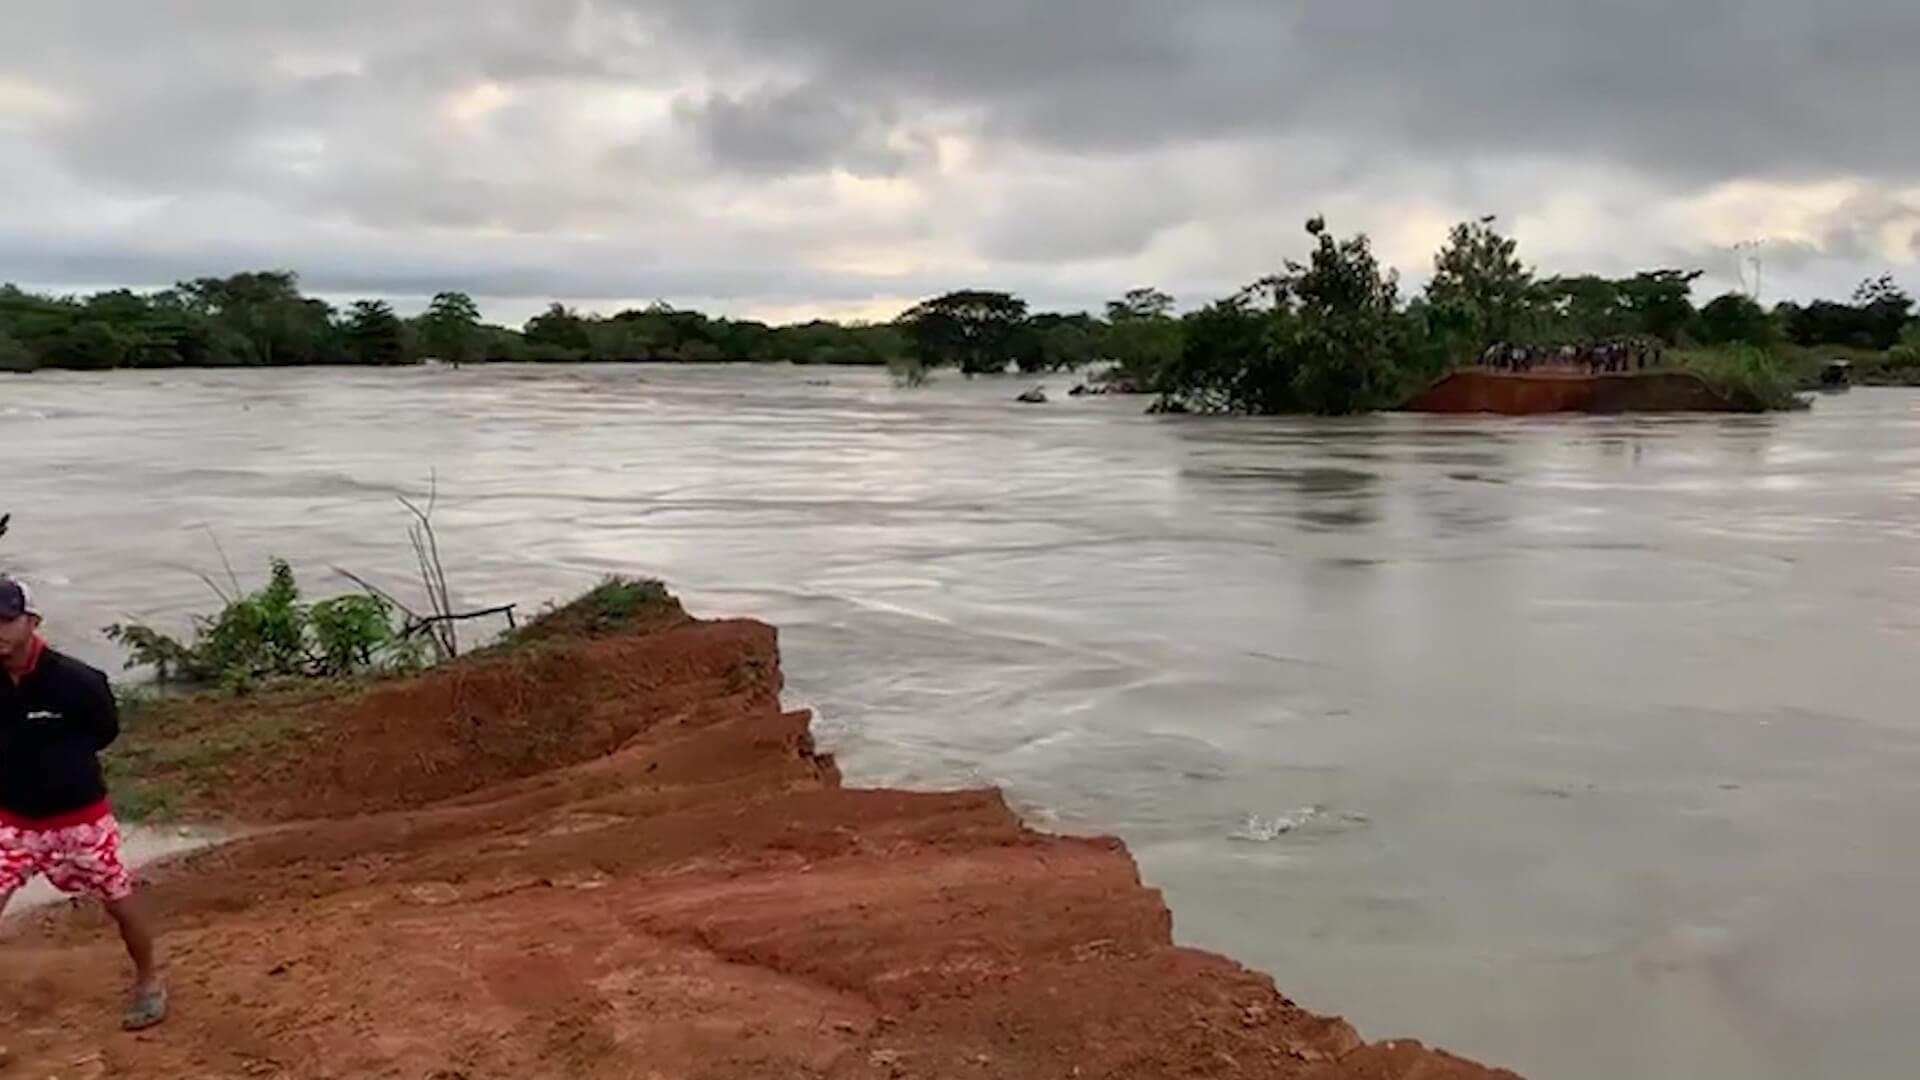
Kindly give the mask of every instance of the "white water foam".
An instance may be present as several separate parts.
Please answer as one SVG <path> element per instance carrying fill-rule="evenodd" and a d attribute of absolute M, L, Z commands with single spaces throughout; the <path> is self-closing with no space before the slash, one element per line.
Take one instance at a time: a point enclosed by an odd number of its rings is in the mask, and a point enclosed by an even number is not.
<path fill-rule="evenodd" d="M 1347 812 L 1336 812 L 1325 806 L 1311 806 L 1298 809 L 1288 814 L 1269 818 L 1254 814 L 1248 815 L 1241 827 L 1229 835 L 1231 839 L 1244 842 L 1268 843 L 1296 833 L 1327 834 L 1369 824 L 1371 819 L 1362 814 Z"/>

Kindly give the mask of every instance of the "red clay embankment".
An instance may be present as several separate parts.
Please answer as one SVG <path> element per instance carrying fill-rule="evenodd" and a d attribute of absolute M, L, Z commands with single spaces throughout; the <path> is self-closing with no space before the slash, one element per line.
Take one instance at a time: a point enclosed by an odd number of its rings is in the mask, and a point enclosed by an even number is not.
<path fill-rule="evenodd" d="M 50 912 L 11 926 L 0 971 L 0 1028 L 20 1077 L 299 1078 L 728 1078 L 1221 1077 L 1464 1080 L 1502 1075 L 1408 1042 L 1366 1045 L 1345 1022 L 1310 1015 L 1229 959 L 1172 946 L 1169 912 L 1118 841 L 1045 836 L 1024 828 L 996 793 L 866 791 L 844 788 L 831 760 L 815 752 L 807 715 L 782 709 L 775 631 L 757 623 L 679 621 L 639 635 L 545 640 L 340 696 L 199 706 L 143 737 L 172 740 L 139 767 L 181 784 L 187 813 L 292 823 L 162 871 L 148 894 L 166 923 L 176 1014 L 164 1028 L 133 1037 L 114 1030 L 124 964 L 101 917 L 89 910 Z M 182 748 L 235 744 L 244 747 L 211 767 Z"/>
<path fill-rule="evenodd" d="M 1594 375 L 1547 373 L 1516 374 L 1482 370 L 1465 370 L 1451 373 L 1430 386 L 1406 406 L 1407 411 L 1449 414 L 1488 413 L 1510 415 L 1525 415 L 1572 412 L 1606 414 L 1633 412 L 1720 412 L 1755 411 L 1722 394 L 1696 375 L 1675 370 Z"/>

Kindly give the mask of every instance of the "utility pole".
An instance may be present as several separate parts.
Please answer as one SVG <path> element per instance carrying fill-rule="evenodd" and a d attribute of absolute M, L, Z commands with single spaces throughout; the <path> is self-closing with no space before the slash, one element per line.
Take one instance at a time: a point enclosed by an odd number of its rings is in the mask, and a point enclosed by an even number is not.
<path fill-rule="evenodd" d="M 1741 288 L 1756 304 L 1760 303 L 1763 289 L 1764 263 L 1762 253 L 1766 241 L 1756 239 L 1737 243 L 1731 246 L 1735 261 L 1735 272 Z M 1753 276 L 1750 284 L 1748 280 L 1749 268 Z"/>

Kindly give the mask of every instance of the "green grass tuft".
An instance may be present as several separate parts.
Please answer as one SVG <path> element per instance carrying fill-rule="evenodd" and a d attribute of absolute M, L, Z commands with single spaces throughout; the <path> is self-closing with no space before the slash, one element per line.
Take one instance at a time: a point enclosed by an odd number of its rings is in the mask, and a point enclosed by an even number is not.
<path fill-rule="evenodd" d="M 1684 351 L 1674 356 L 1678 366 L 1699 376 L 1716 390 L 1729 397 L 1742 408 L 1752 411 L 1785 411 L 1807 408 L 1809 402 L 1799 394 L 1801 380 L 1792 367 L 1771 351 L 1748 345 L 1729 345 Z"/>

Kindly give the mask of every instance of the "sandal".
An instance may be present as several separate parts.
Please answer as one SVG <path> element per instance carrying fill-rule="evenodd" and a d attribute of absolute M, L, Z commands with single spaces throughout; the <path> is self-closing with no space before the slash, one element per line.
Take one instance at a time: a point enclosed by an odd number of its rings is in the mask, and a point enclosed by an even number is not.
<path fill-rule="evenodd" d="M 166 1018 L 168 1009 L 167 994 L 163 987 L 148 990 L 136 991 L 123 1018 L 123 1029 L 129 1031 L 140 1031 L 156 1026 Z"/>

